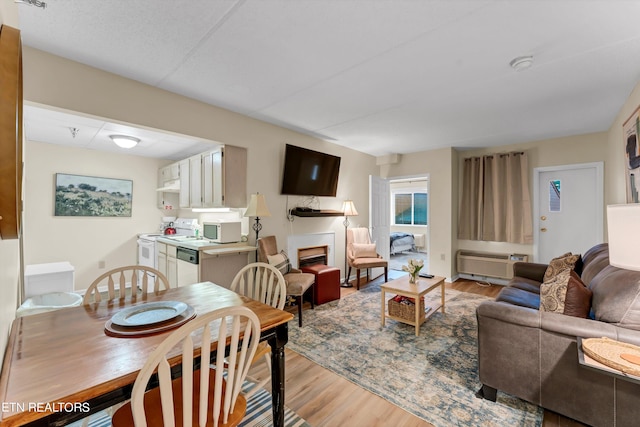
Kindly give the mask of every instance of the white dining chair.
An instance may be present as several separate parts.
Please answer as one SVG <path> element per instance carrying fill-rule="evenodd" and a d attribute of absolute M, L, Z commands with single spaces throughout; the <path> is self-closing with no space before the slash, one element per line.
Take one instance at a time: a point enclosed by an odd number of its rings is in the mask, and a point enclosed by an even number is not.
<path fill-rule="evenodd" d="M 246 399 L 241 393 L 242 386 L 256 351 L 260 336 L 260 323 L 256 314 L 245 306 L 234 306 L 219 309 L 195 318 L 169 335 L 151 354 L 135 380 L 130 402 L 118 409 L 111 420 L 114 427 L 180 426 L 198 426 L 229 427 L 238 425 L 246 412 Z M 181 355 L 182 376 L 172 380 L 172 360 Z M 217 369 L 194 369 L 194 361 L 200 361 L 199 366 L 209 366 L 212 349 L 216 352 L 215 362 Z M 153 373 L 157 373 L 159 386 L 146 391 Z M 228 364 L 224 364 L 225 349 L 228 345 Z"/>
<path fill-rule="evenodd" d="M 285 304 L 287 291 L 286 282 L 281 272 L 275 267 L 269 264 L 261 262 L 258 262 L 249 264 L 241 269 L 234 278 L 230 287 L 231 290 L 240 294 L 269 305 L 275 308 L 282 310 Z M 259 345 L 253 360 L 252 364 L 258 363 L 260 360 L 264 360 L 268 368 L 268 372 L 271 372 L 271 349 L 267 342 L 261 342 Z M 248 375 L 246 380 L 255 384 L 244 394 L 247 398 L 266 385 L 271 377 L 269 376 L 261 380 Z"/>
<path fill-rule="evenodd" d="M 130 298 L 133 302 L 139 297 L 144 297 L 149 292 L 169 289 L 170 285 L 166 276 L 156 269 L 150 267 L 138 265 L 130 265 L 112 269 L 102 274 L 92 282 L 85 292 L 83 300 L 83 304 L 98 303 L 102 301 L 102 297 L 101 292 L 106 292 L 106 297 L 108 300 Z M 107 289 L 101 291 L 102 287 Z"/>

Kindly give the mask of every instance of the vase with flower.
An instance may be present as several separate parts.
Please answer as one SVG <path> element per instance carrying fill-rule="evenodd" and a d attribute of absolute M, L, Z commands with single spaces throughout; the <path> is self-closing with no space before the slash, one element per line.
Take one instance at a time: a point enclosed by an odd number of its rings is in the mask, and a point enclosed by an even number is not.
<path fill-rule="evenodd" d="M 419 271 L 423 268 L 424 264 L 423 260 L 414 259 L 410 259 L 407 265 L 402 266 L 403 271 L 407 271 L 409 274 L 409 283 L 413 284 L 417 282 L 418 274 L 419 276 Z"/>

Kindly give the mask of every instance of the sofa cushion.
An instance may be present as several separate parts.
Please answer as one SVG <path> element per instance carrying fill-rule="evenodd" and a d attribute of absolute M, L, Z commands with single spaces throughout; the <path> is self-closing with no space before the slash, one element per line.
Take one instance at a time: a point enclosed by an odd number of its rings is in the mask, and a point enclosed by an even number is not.
<path fill-rule="evenodd" d="M 599 252 L 592 257 L 589 262 L 585 262 L 581 276 L 583 282 L 591 289 L 591 283 L 594 277 L 600 273 L 603 269 L 609 265 L 609 260 L 608 251 L 602 251 L 604 252 Z"/>
<path fill-rule="evenodd" d="M 496 298 L 496 301 L 509 303 L 518 306 L 526 307 L 535 309 L 539 309 L 540 303 L 540 295 L 536 293 L 526 291 L 526 290 L 514 288 L 515 287 L 508 286 L 501 290 Z"/>
<path fill-rule="evenodd" d="M 595 319 L 631 329 L 640 330 L 640 271 L 634 271 L 617 268 L 609 265 L 602 269 L 592 280 L 589 287 L 593 293 L 592 308 Z"/>
<path fill-rule="evenodd" d="M 540 310 L 543 311 L 559 313 L 564 313 L 564 306 L 571 269 L 564 269 L 554 276 L 544 282 L 540 287 Z"/>
<path fill-rule="evenodd" d="M 574 255 L 569 252 L 561 256 L 555 258 L 550 261 L 544 276 L 543 281 L 546 282 L 550 280 L 565 270 L 573 270 L 577 262 L 580 258 L 580 254 Z"/>
<path fill-rule="evenodd" d="M 518 276 L 516 276 L 511 279 L 509 283 L 509 287 L 520 289 L 537 294 L 541 293 L 540 292 L 540 287 L 541 283 L 535 280 Z"/>
<path fill-rule="evenodd" d="M 576 317 L 587 318 L 589 315 L 591 307 L 592 293 L 586 286 L 575 271 L 571 271 L 567 287 L 563 314 Z"/>

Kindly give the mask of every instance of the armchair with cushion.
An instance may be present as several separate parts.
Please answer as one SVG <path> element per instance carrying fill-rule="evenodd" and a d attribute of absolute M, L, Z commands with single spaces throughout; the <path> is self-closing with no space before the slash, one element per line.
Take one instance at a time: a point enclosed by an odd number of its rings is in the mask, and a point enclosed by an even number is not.
<path fill-rule="evenodd" d="M 302 311 L 303 297 L 305 293 L 309 292 L 311 296 L 310 300 L 312 309 L 314 308 L 314 297 L 313 286 L 315 282 L 315 275 L 308 273 L 304 273 L 297 269 L 291 267 L 288 257 L 282 252 L 278 252 L 276 236 L 266 236 L 258 240 L 258 261 L 273 265 L 280 270 L 285 280 L 287 289 L 287 295 L 295 298 L 298 308 L 299 327 L 302 327 Z"/>
<path fill-rule="evenodd" d="M 382 258 L 377 252 L 375 243 L 371 242 L 369 231 L 366 227 L 355 228 L 347 229 L 347 252 L 348 266 L 347 281 L 351 274 L 351 268 L 356 268 L 356 286 L 359 291 L 360 283 L 360 269 L 366 269 L 367 277 L 367 281 L 369 281 L 369 268 L 381 267 L 384 268 L 385 282 L 388 282 L 388 261 Z"/>

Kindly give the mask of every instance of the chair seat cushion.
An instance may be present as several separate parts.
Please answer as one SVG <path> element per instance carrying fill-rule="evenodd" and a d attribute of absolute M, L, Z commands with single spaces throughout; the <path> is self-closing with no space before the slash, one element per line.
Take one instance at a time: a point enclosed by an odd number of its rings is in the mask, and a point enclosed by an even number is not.
<path fill-rule="evenodd" d="M 284 275 L 285 280 L 287 283 L 287 294 L 295 296 L 303 295 L 308 288 L 312 286 L 315 280 L 315 275 L 308 273 L 291 273 Z"/>
<path fill-rule="evenodd" d="M 351 264 L 354 268 L 358 269 L 378 267 L 387 267 L 388 263 L 385 259 L 374 257 L 376 258 L 358 258 L 351 260 Z"/>
<path fill-rule="evenodd" d="M 144 401 L 145 415 L 148 426 L 158 426 L 163 425 L 162 416 L 162 410 L 160 392 L 160 388 L 156 387 L 146 392 L 144 396 Z M 220 416 L 220 422 L 218 427 L 237 426 L 242 420 L 246 412 L 246 400 L 241 393 L 236 400 L 234 411 L 230 413 L 228 423 L 223 424 L 222 413 Z M 132 411 L 131 400 L 116 411 L 112 419 L 112 425 L 115 427 L 134 427 Z M 183 410 L 182 393 L 182 377 L 172 380 L 172 387 L 174 399 L 174 405 L 176 425 L 182 425 L 182 414 Z M 193 371 L 193 405 L 192 409 L 193 419 L 197 422 L 198 418 L 199 402 L 200 370 Z M 210 373 L 211 377 L 209 382 L 208 399 L 208 403 L 209 413 L 213 407 L 214 389 L 215 383 L 214 379 L 215 373 L 212 369 Z M 207 420 L 206 427 L 213 426 L 213 419 L 209 416 Z M 223 394 L 222 401 L 224 401 L 224 397 L 226 382 L 223 382 Z"/>

